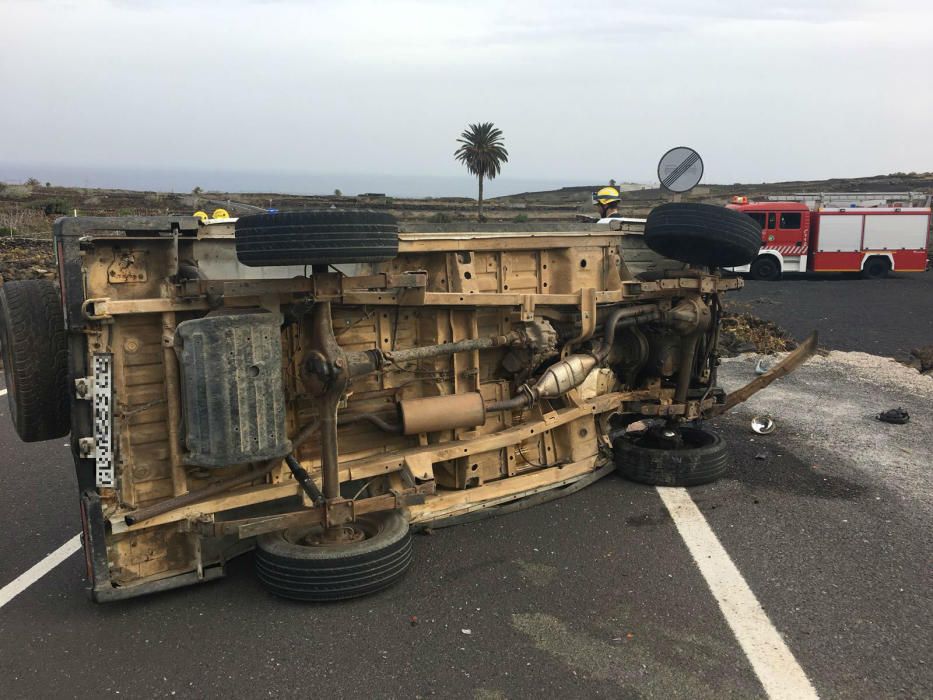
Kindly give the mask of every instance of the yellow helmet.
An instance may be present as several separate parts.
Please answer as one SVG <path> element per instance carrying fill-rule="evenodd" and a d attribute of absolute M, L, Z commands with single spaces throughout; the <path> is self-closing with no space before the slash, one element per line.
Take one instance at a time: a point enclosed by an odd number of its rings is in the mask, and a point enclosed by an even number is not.
<path fill-rule="evenodd" d="M 620 201 L 620 192 L 614 187 L 603 187 L 594 194 L 594 200 L 602 205 L 607 205 L 611 203 Z"/>

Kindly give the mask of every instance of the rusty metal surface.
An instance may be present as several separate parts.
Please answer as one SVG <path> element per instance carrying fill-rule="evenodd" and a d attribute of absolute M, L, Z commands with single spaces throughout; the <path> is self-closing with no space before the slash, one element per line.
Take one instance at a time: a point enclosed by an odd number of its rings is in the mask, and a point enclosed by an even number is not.
<path fill-rule="evenodd" d="M 334 334 L 330 301 L 316 303 L 311 312 L 311 342 L 307 356 L 314 359 L 311 371 L 306 372 L 305 377 L 312 394 L 318 399 L 318 410 L 321 422 L 321 449 L 322 493 L 329 502 L 339 497 L 339 465 L 337 423 L 337 411 L 348 381 L 347 359 Z"/>

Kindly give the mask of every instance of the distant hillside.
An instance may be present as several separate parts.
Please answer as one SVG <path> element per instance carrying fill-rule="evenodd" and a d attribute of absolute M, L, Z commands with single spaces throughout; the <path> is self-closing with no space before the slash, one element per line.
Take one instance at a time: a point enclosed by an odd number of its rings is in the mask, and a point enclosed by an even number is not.
<path fill-rule="evenodd" d="M 687 200 L 697 201 L 706 199 L 717 200 L 735 195 L 761 196 L 797 192 L 877 192 L 918 191 L 933 194 L 933 172 L 921 173 L 898 173 L 856 178 L 836 178 L 824 180 L 803 180 L 767 183 L 702 184 L 687 196 Z M 509 204 L 584 205 L 590 202 L 592 192 L 604 185 L 566 187 L 556 190 L 523 193 L 496 198 L 492 201 L 501 204 Z M 642 207 L 663 199 L 660 188 L 631 189 L 624 187 L 623 202 Z"/>
<path fill-rule="evenodd" d="M 527 192 L 519 193 L 491 198 L 487 201 L 494 203 L 525 203 L 548 204 L 562 204 L 575 203 L 582 200 L 590 201 L 592 192 L 609 185 L 605 184 L 569 186 L 554 190 Z M 616 183 L 616 187 L 623 192 L 632 192 L 646 190 L 646 185 L 638 183 Z"/>

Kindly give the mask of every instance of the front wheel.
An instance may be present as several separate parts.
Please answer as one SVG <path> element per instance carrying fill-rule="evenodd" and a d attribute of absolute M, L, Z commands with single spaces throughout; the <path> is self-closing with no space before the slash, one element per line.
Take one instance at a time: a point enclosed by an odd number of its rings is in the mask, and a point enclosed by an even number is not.
<path fill-rule="evenodd" d="M 770 255 L 758 257 L 752 265 L 750 269 L 750 277 L 755 280 L 776 281 L 780 279 L 781 275 L 781 269 L 776 259 Z"/>
<path fill-rule="evenodd" d="M 654 429 L 620 436 L 613 441 L 613 451 L 617 470 L 624 476 L 634 481 L 651 485 L 672 486 L 693 486 L 712 482 L 724 475 L 728 467 L 728 452 L 726 444 L 719 435 L 700 428 L 683 427 L 678 429 L 670 428 Z"/>
<path fill-rule="evenodd" d="M 258 537 L 255 561 L 258 578 L 277 596 L 303 601 L 324 602 L 364 596 L 387 588 L 402 578 L 412 562 L 412 542 L 407 519 L 398 511 L 360 515 L 357 520 L 326 532 L 321 525 L 292 528 Z"/>

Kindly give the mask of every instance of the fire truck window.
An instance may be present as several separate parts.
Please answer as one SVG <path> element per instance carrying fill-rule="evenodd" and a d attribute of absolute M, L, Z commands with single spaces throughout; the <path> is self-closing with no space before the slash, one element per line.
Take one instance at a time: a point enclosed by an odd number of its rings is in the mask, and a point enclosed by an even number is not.
<path fill-rule="evenodd" d="M 780 215 L 780 229 L 800 229 L 801 225 L 801 213 L 796 213 L 787 212 Z"/>
<path fill-rule="evenodd" d="M 776 217 L 775 213 L 769 213 L 768 216 L 768 228 L 770 229 L 774 229 L 775 227 L 775 223 Z"/>
<path fill-rule="evenodd" d="M 757 223 L 762 229 L 765 228 L 765 213 L 747 213 L 747 215 L 757 222 Z"/>

